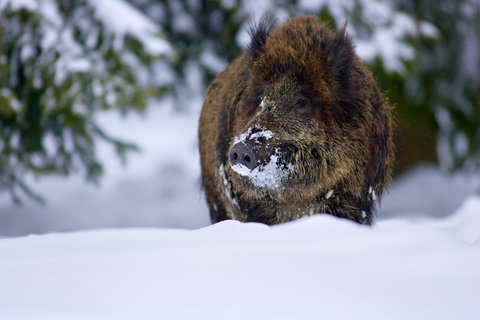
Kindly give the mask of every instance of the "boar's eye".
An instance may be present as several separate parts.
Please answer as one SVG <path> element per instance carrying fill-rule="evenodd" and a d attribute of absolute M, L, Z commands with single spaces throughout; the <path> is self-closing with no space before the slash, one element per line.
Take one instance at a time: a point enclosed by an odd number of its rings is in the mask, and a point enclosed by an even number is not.
<path fill-rule="evenodd" d="M 295 97 L 293 101 L 293 106 L 295 109 L 297 111 L 303 114 L 307 113 L 309 112 L 309 108 L 310 102 L 308 98 L 302 95 L 299 95 Z"/>
<path fill-rule="evenodd" d="M 297 101 L 295 106 L 300 107 L 306 107 L 309 103 L 307 99 L 305 98 L 299 98 L 298 101 Z"/>

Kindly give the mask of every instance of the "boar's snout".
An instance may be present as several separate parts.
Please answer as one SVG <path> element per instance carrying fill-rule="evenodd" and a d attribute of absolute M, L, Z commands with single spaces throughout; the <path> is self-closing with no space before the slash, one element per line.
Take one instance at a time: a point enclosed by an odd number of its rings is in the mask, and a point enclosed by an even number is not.
<path fill-rule="evenodd" d="M 243 143 L 238 143 L 233 146 L 230 152 L 229 156 L 229 160 L 232 167 L 237 164 L 243 165 L 252 171 L 259 163 L 256 152 L 252 148 L 247 145 Z"/>

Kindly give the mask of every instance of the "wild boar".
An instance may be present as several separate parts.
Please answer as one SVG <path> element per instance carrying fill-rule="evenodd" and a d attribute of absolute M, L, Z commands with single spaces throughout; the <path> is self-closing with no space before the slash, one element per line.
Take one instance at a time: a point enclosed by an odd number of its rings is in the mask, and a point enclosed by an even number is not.
<path fill-rule="evenodd" d="M 292 18 L 279 28 L 264 18 L 250 30 L 252 43 L 244 52 L 213 80 L 208 89 L 199 122 L 198 134 L 203 186 L 213 222 L 229 219 L 277 224 L 314 214 L 329 214 L 367 225 L 372 223 L 376 205 L 390 181 L 394 157 L 393 153 L 391 107 L 378 88 L 371 73 L 363 64 L 355 53 L 351 38 L 346 32 L 346 24 L 335 33 L 313 16 Z"/>

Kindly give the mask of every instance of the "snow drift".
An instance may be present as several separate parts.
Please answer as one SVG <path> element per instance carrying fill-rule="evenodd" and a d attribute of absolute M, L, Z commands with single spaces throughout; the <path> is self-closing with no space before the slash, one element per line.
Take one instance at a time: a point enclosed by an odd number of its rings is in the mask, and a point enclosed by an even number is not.
<path fill-rule="evenodd" d="M 373 229 L 325 215 L 318 215 L 282 225 L 270 227 L 262 224 L 227 221 L 196 230 L 152 229 L 102 230 L 5 239 L 0 242 L 0 318 L 9 319 L 222 319 L 476 319 L 480 313 L 480 198 L 472 197 L 450 218 L 423 222 L 394 219 L 380 221 Z"/>

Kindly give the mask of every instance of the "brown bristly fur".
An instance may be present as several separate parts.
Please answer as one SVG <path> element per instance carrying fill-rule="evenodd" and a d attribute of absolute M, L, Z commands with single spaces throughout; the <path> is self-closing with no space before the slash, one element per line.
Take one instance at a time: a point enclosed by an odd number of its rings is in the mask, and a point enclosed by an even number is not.
<path fill-rule="evenodd" d="M 371 225 L 375 208 L 375 195 L 378 201 L 390 182 L 393 157 L 391 107 L 378 89 L 371 73 L 355 54 L 351 39 L 346 33 L 346 25 L 335 34 L 313 16 L 292 18 L 282 26 L 275 28 L 264 18 L 251 32 L 252 40 L 249 48 L 214 79 L 208 89 L 199 124 L 199 142 L 203 185 L 213 222 L 229 219 L 260 222 L 271 224 L 286 222 L 315 213 L 325 213 Z M 228 156 L 234 145 L 234 138 L 246 132 L 250 127 L 275 132 L 274 138 L 255 147 L 259 158 L 266 159 L 276 150 L 282 150 L 281 164 L 293 164 L 294 168 L 282 181 L 282 186 L 277 188 L 259 187 L 233 170 Z M 309 105 L 299 107 L 298 101 L 305 102 Z"/>

